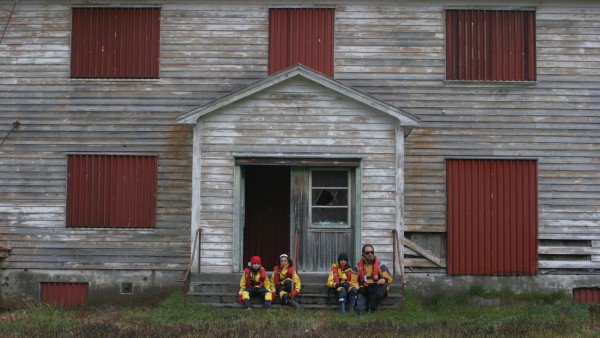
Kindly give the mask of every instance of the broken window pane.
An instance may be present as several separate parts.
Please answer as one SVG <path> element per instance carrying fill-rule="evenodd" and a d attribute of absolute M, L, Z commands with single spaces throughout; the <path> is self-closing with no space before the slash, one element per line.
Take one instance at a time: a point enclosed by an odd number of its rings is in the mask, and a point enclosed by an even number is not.
<path fill-rule="evenodd" d="M 312 202 L 313 206 L 348 206 L 347 190 L 335 189 L 313 189 Z"/>
<path fill-rule="evenodd" d="M 311 207 L 312 217 L 312 222 L 314 226 L 329 226 L 333 225 L 342 226 L 349 224 L 349 186 L 348 171 L 337 170 L 323 171 L 325 170 L 312 171 Z"/>

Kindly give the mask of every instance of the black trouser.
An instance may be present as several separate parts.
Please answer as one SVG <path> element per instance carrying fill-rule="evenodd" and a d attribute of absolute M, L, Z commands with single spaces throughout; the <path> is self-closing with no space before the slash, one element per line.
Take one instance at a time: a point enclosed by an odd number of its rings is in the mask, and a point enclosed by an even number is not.
<path fill-rule="evenodd" d="M 356 310 L 358 312 L 372 311 L 376 311 L 380 303 L 386 296 L 386 290 L 387 284 L 381 284 L 381 285 L 374 283 L 376 284 L 370 284 L 367 286 L 359 288 Z"/>
<path fill-rule="evenodd" d="M 282 303 L 287 303 L 289 298 L 289 294 L 293 294 L 292 285 L 292 281 L 291 279 L 287 279 L 282 282 L 276 286 L 276 288 L 277 296 L 281 298 Z M 298 295 L 294 297 L 295 301 L 300 302 L 300 295 Z M 282 290 L 286 294 L 281 294 Z"/>
<path fill-rule="evenodd" d="M 347 290 L 346 287 L 342 286 L 338 292 L 338 299 L 343 299 L 345 300 L 356 297 L 356 293 L 357 293 L 356 289 L 350 286 L 349 285 Z"/>

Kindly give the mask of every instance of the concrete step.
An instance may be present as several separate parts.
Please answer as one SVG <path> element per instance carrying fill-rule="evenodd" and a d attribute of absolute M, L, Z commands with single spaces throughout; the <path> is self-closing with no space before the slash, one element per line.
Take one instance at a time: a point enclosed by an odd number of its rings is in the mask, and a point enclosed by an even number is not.
<path fill-rule="evenodd" d="M 194 293 L 232 293 L 237 294 L 239 291 L 239 283 L 202 282 L 195 282 L 190 284 L 189 292 Z M 304 294 L 316 294 L 327 295 L 332 289 L 328 288 L 324 283 L 316 284 L 312 284 L 302 283 L 301 292 Z M 390 287 L 390 294 L 402 294 L 402 287 L 398 284 L 392 284 Z"/>
<path fill-rule="evenodd" d="M 238 303 L 237 295 L 239 291 L 239 282 L 242 274 L 192 274 L 190 288 L 188 292 L 188 299 L 194 301 L 217 307 L 230 307 L 234 308 L 242 306 Z M 304 308 L 328 308 L 337 309 L 338 305 L 336 296 L 334 291 L 326 286 L 328 273 L 304 273 L 299 275 L 302 283 L 301 298 L 301 303 Z M 396 282 L 390 286 L 390 294 L 382 301 L 381 308 L 387 308 L 399 306 L 402 302 L 403 292 L 402 286 Z M 252 302 L 256 308 L 260 308 L 263 300 L 252 297 Z M 278 304 L 278 299 L 273 304 L 274 308 L 280 307 L 285 308 L 291 306 Z M 399 282 L 399 278 L 394 280 Z"/>

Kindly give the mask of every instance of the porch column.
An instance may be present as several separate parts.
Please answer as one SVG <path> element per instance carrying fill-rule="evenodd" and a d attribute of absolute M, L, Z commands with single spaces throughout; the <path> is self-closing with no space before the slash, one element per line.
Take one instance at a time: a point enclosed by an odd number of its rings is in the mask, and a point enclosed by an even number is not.
<path fill-rule="evenodd" d="M 192 264 L 192 272 L 198 272 L 198 253 L 200 249 L 200 243 L 196 242 L 196 247 L 194 252 L 194 243 L 196 240 L 196 232 L 200 227 L 201 193 L 201 169 L 202 165 L 201 142 L 202 122 L 198 121 L 195 126 L 193 132 L 193 151 L 192 184 L 191 233 L 190 249 Z"/>
<path fill-rule="evenodd" d="M 395 230 L 397 231 L 399 243 L 399 258 L 396 262 L 394 268 L 400 275 L 404 274 L 403 268 L 404 266 L 404 135 L 403 128 L 400 121 L 397 121 L 395 126 L 396 150 L 396 209 Z"/>

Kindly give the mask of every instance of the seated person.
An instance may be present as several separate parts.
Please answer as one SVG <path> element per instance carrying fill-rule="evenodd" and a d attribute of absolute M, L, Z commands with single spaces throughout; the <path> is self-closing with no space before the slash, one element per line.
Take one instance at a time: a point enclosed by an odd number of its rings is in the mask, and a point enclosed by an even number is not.
<path fill-rule="evenodd" d="M 240 281 L 240 290 L 238 294 L 238 301 L 248 310 L 252 310 L 250 298 L 252 296 L 258 296 L 264 299 L 263 307 L 267 309 L 271 307 L 272 301 L 272 293 L 270 280 L 267 278 L 265 269 L 261 265 L 261 258 L 258 256 L 253 256 L 249 262 L 249 266 L 245 269 Z"/>
<path fill-rule="evenodd" d="M 388 269 L 384 264 L 381 264 L 376 256 L 372 245 L 367 244 L 362 247 L 362 255 L 356 270 L 358 275 L 353 285 L 358 288 L 358 297 L 356 307 L 356 311 L 359 315 L 365 312 L 375 312 L 381 302 L 387 295 L 389 287 L 394 280 Z"/>
<path fill-rule="evenodd" d="M 286 253 L 279 256 L 277 264 L 273 270 L 273 274 L 271 278 L 271 282 L 272 288 L 276 290 L 277 295 L 283 304 L 293 304 L 298 311 L 302 308 L 299 302 L 299 294 L 301 287 L 301 283 L 298 274 L 294 271 L 293 262 Z"/>
<path fill-rule="evenodd" d="M 351 284 L 352 277 L 357 275 L 348 264 L 348 255 L 345 253 L 340 253 L 338 257 L 338 261 L 339 262 L 332 264 L 327 283 L 328 287 L 336 290 L 341 313 L 346 313 L 346 301 L 348 301 L 349 311 L 353 313 L 357 298 L 357 288 Z"/>

